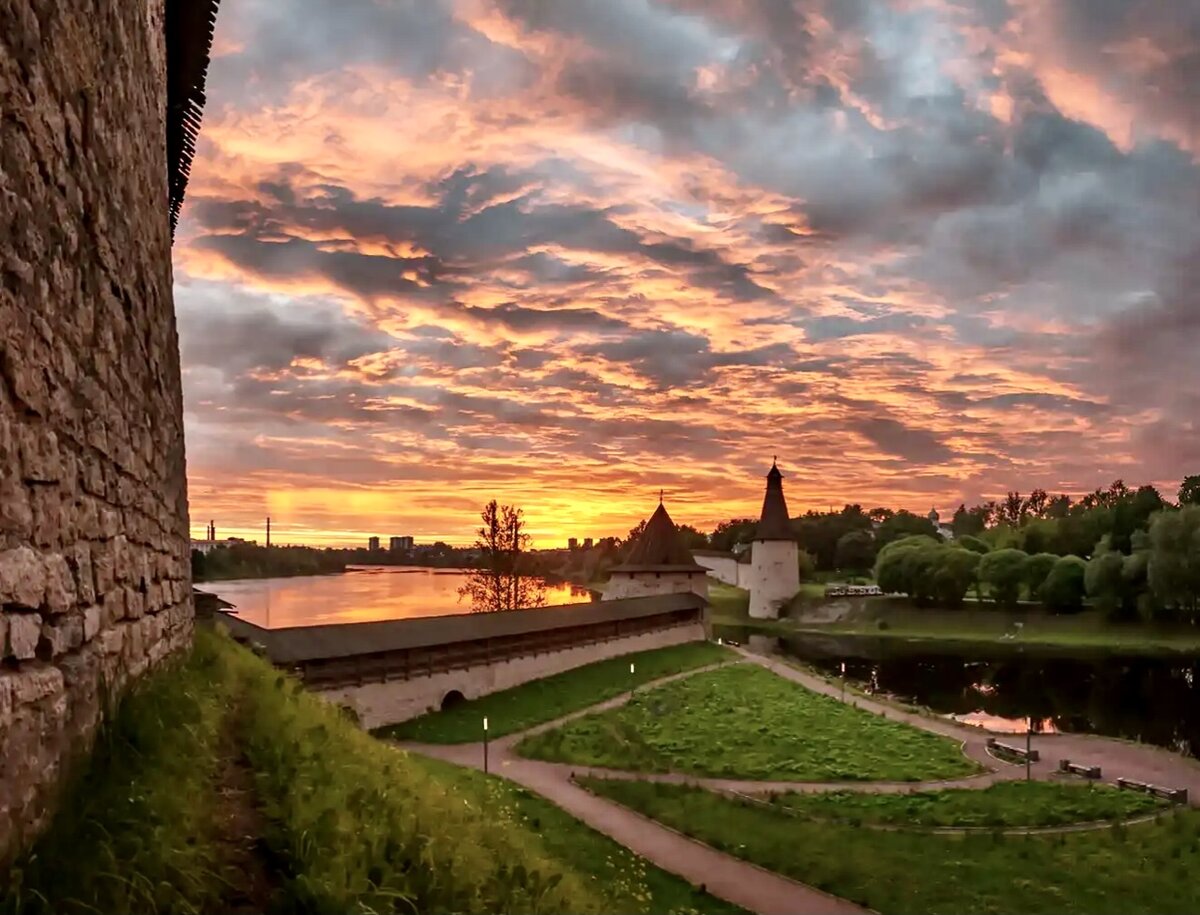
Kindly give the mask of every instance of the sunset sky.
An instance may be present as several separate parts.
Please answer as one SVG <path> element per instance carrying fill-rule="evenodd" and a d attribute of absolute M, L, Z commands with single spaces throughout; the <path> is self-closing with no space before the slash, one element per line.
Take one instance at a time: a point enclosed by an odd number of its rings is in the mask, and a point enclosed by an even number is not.
<path fill-rule="evenodd" d="M 269 513 L 279 542 L 360 543 L 370 534 L 468 542 L 481 505 L 491 497 L 524 506 L 537 547 L 625 531 L 652 511 L 662 487 L 675 520 L 708 528 L 719 519 L 757 514 L 772 454 L 778 454 L 792 513 L 850 502 L 946 512 L 1015 487 L 1079 493 L 1116 479 L 1158 482 L 1171 498 L 1182 474 L 1200 471 L 1200 0 L 796 0 L 222 0 L 201 139 L 175 247 L 176 298 L 183 360 L 193 531 L 255 536 Z"/>

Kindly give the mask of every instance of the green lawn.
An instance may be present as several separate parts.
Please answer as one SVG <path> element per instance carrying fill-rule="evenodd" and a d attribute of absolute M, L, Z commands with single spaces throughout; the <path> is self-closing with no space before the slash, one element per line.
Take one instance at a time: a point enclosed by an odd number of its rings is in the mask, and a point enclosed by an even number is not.
<path fill-rule="evenodd" d="M 614 911 L 625 913 L 684 913 L 701 912 L 713 915 L 734 915 L 745 912 L 741 908 L 708 895 L 681 879 L 647 862 L 612 840 L 582 824 L 547 800 L 510 782 L 472 770 L 428 759 L 425 764 L 442 779 L 470 795 L 486 798 L 479 815 L 486 818 L 492 816 L 495 809 L 506 810 L 526 827 L 536 832 L 548 852 L 588 880 L 603 887 Z"/>
<path fill-rule="evenodd" d="M 1188 915 L 1200 911 L 1200 882 L 1194 878 L 1200 863 L 1200 813 L 1189 809 L 1162 815 L 1162 821 L 1108 830 L 1052 836 L 1004 837 L 992 834 L 956 837 L 871 830 L 819 820 L 800 819 L 773 809 L 747 805 L 704 790 L 674 785 L 587 779 L 586 787 L 722 850 L 887 915 L 971 915 L 977 913 L 1080 913 L 1084 915 Z"/>
<path fill-rule="evenodd" d="M 617 696 L 633 687 L 679 672 L 733 659 L 735 655 L 729 650 L 710 642 L 694 642 L 685 644 L 635 653 L 597 662 L 491 694 L 444 711 L 430 713 L 402 723 L 376 729 L 373 733 L 380 737 L 434 743 L 466 743 L 482 740 L 482 718 L 489 717 L 489 736 L 494 738 L 521 731 Z M 633 662 L 636 672 L 631 675 L 628 668 Z"/>
<path fill-rule="evenodd" d="M 738 616 L 748 613 L 749 599 L 749 591 L 723 582 L 709 576 L 708 581 L 708 596 L 711 608 L 714 612 Z"/>
<path fill-rule="evenodd" d="M 920 780 L 959 777 L 978 771 L 953 741 L 869 713 L 810 691 L 755 664 L 741 664 L 699 674 L 640 692 L 625 706 L 581 717 L 555 730 L 525 738 L 516 751 L 531 758 L 649 772 L 678 772 L 698 775 L 767 780 L 827 781 L 850 780 Z"/>
<path fill-rule="evenodd" d="M 984 789 L 949 789 L 898 794 L 870 794 L 850 792 L 833 792 L 818 794 L 791 793 L 777 797 L 774 802 L 806 818 L 823 818 L 855 825 L 862 823 L 922 827 L 1041 827 L 1109 820 L 1124 820 L 1165 809 L 1166 802 L 1137 792 L 1120 790 L 1111 786 L 1064 782 L 1013 781 L 999 783 Z"/>
<path fill-rule="evenodd" d="M 282 913 L 457 912 L 567 913 L 737 911 L 641 861 L 555 808 L 498 779 L 402 752 L 365 734 L 338 711 L 224 636 L 201 628 L 191 653 L 142 681 L 119 705 L 48 830 L 0 879 L 0 913 L 15 915 L 114 912 L 202 914 L 229 910 Z M 227 790 L 231 766 L 245 776 L 234 797 Z M 240 895 L 250 886 L 259 890 L 254 900 Z"/>
<path fill-rule="evenodd" d="M 1005 610 L 970 602 L 959 610 L 916 607 L 903 598 L 872 598 L 859 602 L 844 619 L 834 622 L 812 622 L 804 620 L 759 621 L 715 608 L 713 623 L 747 626 L 773 632 L 836 635 L 1025 647 L 1100 649 L 1135 653 L 1200 652 L 1200 627 L 1171 626 L 1136 623 L 1116 624 L 1108 621 L 1100 611 L 1089 610 L 1073 615 L 1053 615 L 1038 609 Z"/>

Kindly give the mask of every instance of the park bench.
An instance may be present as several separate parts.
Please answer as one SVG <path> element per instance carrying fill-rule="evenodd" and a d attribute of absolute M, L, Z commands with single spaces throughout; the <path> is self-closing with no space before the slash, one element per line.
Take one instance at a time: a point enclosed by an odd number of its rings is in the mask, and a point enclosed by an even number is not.
<path fill-rule="evenodd" d="M 1188 804 L 1188 791 L 1184 788 L 1177 789 L 1160 786 L 1127 778 L 1117 778 L 1118 788 L 1135 790 L 1163 798 L 1178 804 Z"/>
<path fill-rule="evenodd" d="M 1081 776 L 1088 779 L 1097 779 L 1101 778 L 1101 766 L 1090 766 L 1074 763 L 1067 759 L 1062 759 L 1059 763 L 1058 772 L 1066 774 L 1073 774 Z"/>
<path fill-rule="evenodd" d="M 1022 748 L 1000 742 L 993 737 L 988 737 L 986 741 L 987 748 L 995 754 L 1012 758 L 1022 762 L 1037 762 L 1040 758 L 1039 751 L 1032 749 L 1027 751 Z"/>

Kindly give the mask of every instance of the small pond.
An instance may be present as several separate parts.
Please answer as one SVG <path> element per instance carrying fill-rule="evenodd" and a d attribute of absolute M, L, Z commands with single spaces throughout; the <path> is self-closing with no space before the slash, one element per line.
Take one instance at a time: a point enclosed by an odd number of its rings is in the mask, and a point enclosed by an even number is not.
<path fill-rule="evenodd" d="M 847 679 L 870 691 L 880 692 L 990 730 L 1023 733 L 1030 718 L 1043 731 L 1087 732 L 1151 743 L 1200 757 L 1200 658 L 1175 655 L 1157 657 L 1093 652 L 1049 653 L 982 648 L 965 651 L 959 646 L 941 652 L 927 642 L 913 643 L 895 639 L 827 636 L 778 636 L 757 634 L 744 627 L 715 626 L 714 635 L 732 639 L 757 650 L 781 652 L 837 677 L 844 663 Z"/>

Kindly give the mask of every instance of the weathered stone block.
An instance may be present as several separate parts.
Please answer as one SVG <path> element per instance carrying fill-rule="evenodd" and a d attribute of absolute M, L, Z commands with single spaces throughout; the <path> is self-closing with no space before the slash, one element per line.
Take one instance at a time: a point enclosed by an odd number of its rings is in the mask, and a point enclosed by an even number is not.
<path fill-rule="evenodd" d="M 76 589 L 73 576 L 66 559 L 60 555 L 54 554 L 45 558 L 46 582 L 45 609 L 52 615 L 65 613 L 75 605 L 76 597 Z"/>
<path fill-rule="evenodd" d="M 94 602 L 96 596 L 94 573 L 90 546 L 85 542 L 80 542 L 75 544 L 69 556 L 69 562 L 74 577 L 78 599 L 81 604 L 90 604 Z"/>
<path fill-rule="evenodd" d="M 0 468 L 0 534 L 9 533 L 20 539 L 27 539 L 32 535 L 33 515 L 28 492 L 24 484 L 17 479 L 15 475 L 4 476 L 4 468 Z"/>
<path fill-rule="evenodd" d="M 36 427 L 28 425 L 23 425 L 18 428 L 18 443 L 23 476 L 26 482 L 41 483 L 51 483 L 59 481 L 63 475 L 63 466 L 56 433 L 47 427 Z"/>
<path fill-rule="evenodd" d="M 40 614 L 34 613 L 14 613 L 9 615 L 8 655 L 19 660 L 31 659 L 35 656 L 41 633 L 42 618 Z"/>
<path fill-rule="evenodd" d="M 0 605 L 13 605 L 30 609 L 36 609 L 42 606 L 46 588 L 45 568 L 41 556 L 29 547 L 24 546 L 0 552 Z"/>
<path fill-rule="evenodd" d="M 62 617 L 52 622 L 43 622 L 37 654 L 44 660 L 51 660 L 79 647 L 84 641 L 82 615 L 72 615 Z"/>
<path fill-rule="evenodd" d="M 89 641 L 93 640 L 99 631 L 104 621 L 104 613 L 103 608 L 99 605 L 93 605 L 86 608 L 83 612 L 83 637 L 84 641 Z"/>

